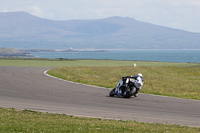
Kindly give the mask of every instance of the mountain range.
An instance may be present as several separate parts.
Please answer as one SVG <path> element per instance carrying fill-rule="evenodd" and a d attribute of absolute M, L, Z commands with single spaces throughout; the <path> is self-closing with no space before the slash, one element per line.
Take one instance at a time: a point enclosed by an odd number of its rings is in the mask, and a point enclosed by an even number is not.
<path fill-rule="evenodd" d="M 126 17 L 120 17 L 116 16 L 103 19 L 83 20 L 71 20 L 59 21 L 46 19 L 31 15 L 25 12 L 2 12 L 0 15 L 0 47 L 20 48 L 25 49 L 41 49 L 45 48 L 52 49 L 67 49 L 71 47 L 75 49 L 93 48 L 98 49 L 200 49 L 200 33 L 195 33 L 177 29 L 170 28 L 139 21 L 132 18 Z"/>

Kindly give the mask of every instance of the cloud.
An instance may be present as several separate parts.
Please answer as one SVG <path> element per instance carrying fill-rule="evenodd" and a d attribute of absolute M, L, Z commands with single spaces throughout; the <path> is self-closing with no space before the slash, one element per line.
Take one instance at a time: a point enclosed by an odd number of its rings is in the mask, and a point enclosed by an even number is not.
<path fill-rule="evenodd" d="M 43 11 L 39 6 L 32 6 L 28 9 L 29 10 L 27 11 L 33 15 L 43 18 L 53 18 L 54 15 L 51 13 Z"/>
<path fill-rule="evenodd" d="M 44 12 L 39 8 L 41 7 L 35 6 L 31 6 L 30 8 L 30 12 L 35 15 L 37 16 L 41 16 L 40 17 L 44 15 Z"/>
<path fill-rule="evenodd" d="M 3 10 L 3 12 L 8 12 L 8 10 Z"/>

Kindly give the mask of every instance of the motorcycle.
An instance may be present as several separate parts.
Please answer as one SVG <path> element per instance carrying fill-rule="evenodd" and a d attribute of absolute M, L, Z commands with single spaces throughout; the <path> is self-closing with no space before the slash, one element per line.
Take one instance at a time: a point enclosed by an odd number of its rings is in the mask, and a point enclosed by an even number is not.
<path fill-rule="evenodd" d="M 118 84 L 117 87 L 116 87 L 110 91 L 109 96 L 112 97 L 116 95 L 118 95 L 119 97 L 119 93 L 120 91 L 120 96 L 121 96 L 124 98 L 129 98 L 135 94 L 136 94 L 137 91 L 135 85 L 133 78 L 132 80 L 131 77 L 127 76 L 126 77 L 122 77 L 122 78 Z"/>

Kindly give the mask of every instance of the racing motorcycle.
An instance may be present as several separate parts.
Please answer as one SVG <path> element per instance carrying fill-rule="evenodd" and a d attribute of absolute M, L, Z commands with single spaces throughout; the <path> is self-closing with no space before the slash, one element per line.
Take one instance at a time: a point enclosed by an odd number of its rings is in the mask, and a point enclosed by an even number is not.
<path fill-rule="evenodd" d="M 122 78 L 116 87 L 110 91 L 109 96 L 114 97 L 112 96 L 118 95 L 119 97 L 119 92 L 121 92 L 120 95 L 121 96 L 125 98 L 129 98 L 135 94 L 136 94 L 136 89 L 134 81 L 130 76 L 125 76 L 127 77 L 122 77 Z"/>

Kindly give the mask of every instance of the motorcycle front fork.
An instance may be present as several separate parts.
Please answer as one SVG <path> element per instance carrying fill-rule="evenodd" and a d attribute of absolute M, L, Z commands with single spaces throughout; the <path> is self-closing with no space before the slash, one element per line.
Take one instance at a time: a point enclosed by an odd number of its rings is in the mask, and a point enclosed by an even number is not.
<path fill-rule="evenodd" d="M 119 90 L 120 86 L 118 87 L 118 85 L 115 89 L 115 93 L 117 94 L 121 94 L 122 92 L 122 90 L 120 88 Z"/>
<path fill-rule="evenodd" d="M 121 93 L 122 93 L 122 90 L 118 88 L 122 87 L 120 86 L 123 85 L 123 81 L 121 79 L 120 81 L 117 86 L 116 85 L 115 92 L 116 94 Z"/>

